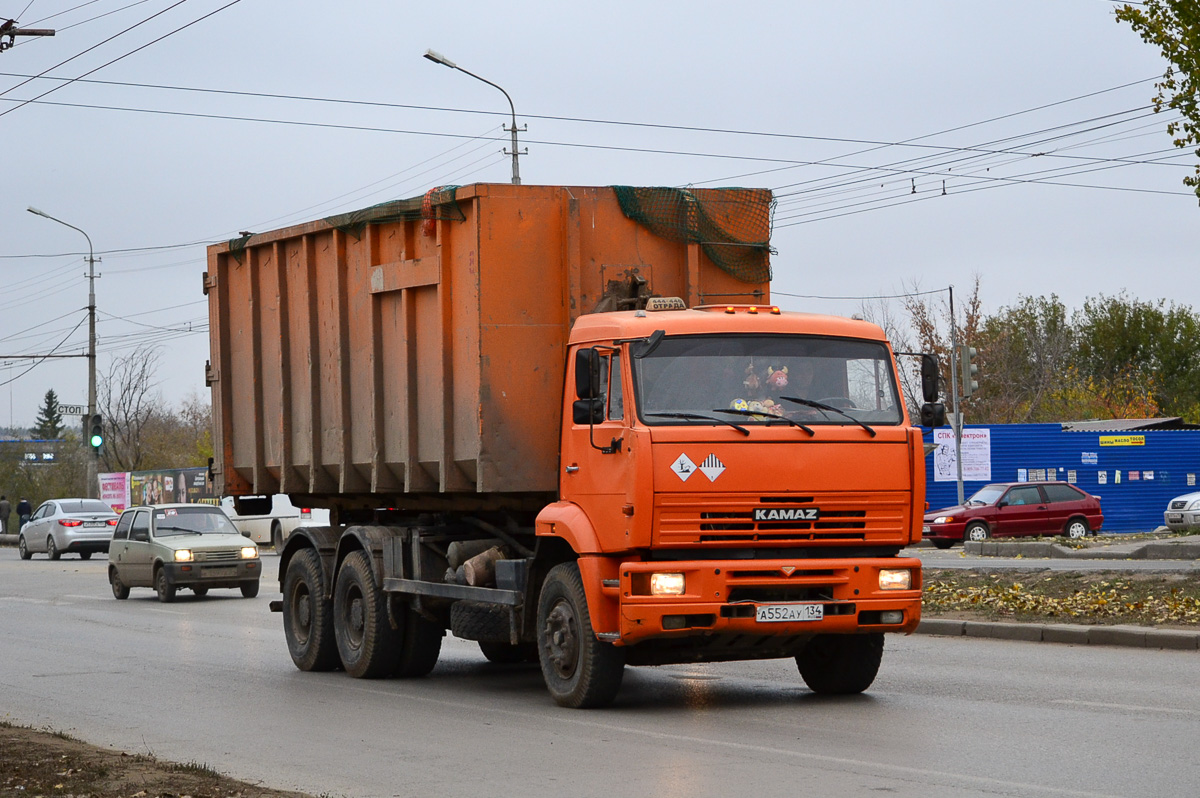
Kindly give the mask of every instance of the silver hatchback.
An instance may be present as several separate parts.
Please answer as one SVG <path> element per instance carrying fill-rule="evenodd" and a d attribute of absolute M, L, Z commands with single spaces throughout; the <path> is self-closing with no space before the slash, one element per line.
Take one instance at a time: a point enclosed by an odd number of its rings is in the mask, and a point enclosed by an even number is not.
<path fill-rule="evenodd" d="M 21 558 L 28 561 L 34 553 L 46 553 L 51 560 L 57 560 L 65 553 L 78 553 L 81 559 L 89 559 L 93 553 L 107 551 L 119 516 L 105 503 L 96 499 L 66 498 L 43 502 L 19 532 L 18 547 Z"/>
<path fill-rule="evenodd" d="M 127 599 L 132 587 L 152 587 L 162 602 L 173 602 L 178 588 L 189 588 L 199 598 L 215 588 L 238 588 L 247 599 L 258 595 L 261 570 L 258 548 L 241 534 L 218 506 L 197 504 L 168 504 L 127 509 L 120 517 L 108 550 L 108 575 L 114 598 Z"/>

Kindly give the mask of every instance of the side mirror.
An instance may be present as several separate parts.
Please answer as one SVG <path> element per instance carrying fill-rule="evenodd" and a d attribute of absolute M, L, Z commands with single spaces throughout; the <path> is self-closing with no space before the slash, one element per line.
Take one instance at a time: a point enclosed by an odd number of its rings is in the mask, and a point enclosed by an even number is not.
<path fill-rule="evenodd" d="M 1006 500 L 999 500 L 996 505 L 997 509 L 1002 509 L 1007 506 L 1009 506 L 1009 502 Z"/>
<path fill-rule="evenodd" d="M 592 425 L 604 423 L 604 408 L 602 399 L 581 398 L 573 403 L 573 423 L 579 425 Z"/>
<path fill-rule="evenodd" d="M 921 376 L 922 390 L 924 401 L 928 403 L 933 403 L 937 401 L 939 394 L 939 382 L 940 376 L 938 359 L 936 355 L 924 353 L 921 357 Z M 926 426 L 941 426 L 939 424 Z"/>
<path fill-rule="evenodd" d="M 930 427 L 940 427 L 946 425 L 946 415 L 944 403 L 931 403 L 923 404 L 920 410 L 920 422 L 921 426 Z"/>
<path fill-rule="evenodd" d="M 577 350 L 575 361 L 575 387 L 577 398 L 583 400 L 595 399 L 599 397 L 600 376 L 599 372 L 600 360 L 599 353 L 593 348 Z"/>

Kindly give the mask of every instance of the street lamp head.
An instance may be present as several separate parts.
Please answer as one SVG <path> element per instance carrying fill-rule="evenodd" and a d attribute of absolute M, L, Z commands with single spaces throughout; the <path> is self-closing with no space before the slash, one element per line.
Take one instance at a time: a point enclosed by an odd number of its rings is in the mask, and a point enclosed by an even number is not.
<path fill-rule="evenodd" d="M 427 49 L 423 57 L 434 62 L 448 67 L 458 69 L 457 65 L 452 61 L 441 54 L 431 49 Z"/>
<path fill-rule="evenodd" d="M 27 207 L 28 212 L 47 218 L 52 218 L 45 212 L 31 206 Z"/>

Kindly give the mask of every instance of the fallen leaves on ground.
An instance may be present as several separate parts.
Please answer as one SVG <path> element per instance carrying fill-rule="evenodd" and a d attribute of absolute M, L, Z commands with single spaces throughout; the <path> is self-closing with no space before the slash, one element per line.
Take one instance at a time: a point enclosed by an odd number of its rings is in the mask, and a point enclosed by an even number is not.
<path fill-rule="evenodd" d="M 1098 624 L 1129 624 L 1153 626 L 1200 626 L 1200 577 L 1189 574 L 1091 573 L 1041 571 L 1033 572 L 956 572 L 925 570 L 923 614 L 929 617 L 954 614 L 1021 621 Z"/>

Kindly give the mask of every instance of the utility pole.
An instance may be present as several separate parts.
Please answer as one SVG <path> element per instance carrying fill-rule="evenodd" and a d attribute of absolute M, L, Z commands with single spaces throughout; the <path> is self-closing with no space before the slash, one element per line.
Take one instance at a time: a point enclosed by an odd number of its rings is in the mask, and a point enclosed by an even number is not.
<path fill-rule="evenodd" d="M 47 29 L 17 28 L 15 20 L 9 19 L 0 24 L 0 52 L 10 49 L 14 46 L 15 36 L 55 36 L 55 30 Z M 7 41 L 2 40 L 7 36 Z"/>
<path fill-rule="evenodd" d="M 423 57 L 429 60 L 464 73 L 501 91 L 510 105 L 511 119 L 511 128 L 505 128 L 505 132 L 511 132 L 511 153 L 505 152 L 505 154 L 511 154 L 512 162 L 512 184 L 517 185 L 521 184 L 518 155 L 523 154 L 528 154 L 528 149 L 524 153 L 518 152 L 518 130 L 514 104 L 507 91 L 497 84 L 463 68 L 443 55 L 429 48 Z"/>
<path fill-rule="evenodd" d="M 90 236 L 83 230 L 33 207 L 27 207 L 28 212 L 44 217 L 75 230 L 84 235 L 88 243 L 89 251 L 87 260 L 89 267 L 88 277 L 89 283 L 89 291 L 88 312 L 89 316 L 88 383 L 88 421 L 81 433 L 81 437 L 86 437 L 89 433 L 87 427 L 96 416 L 96 305 L 94 287 L 95 272 L 94 267 L 96 260 Z M 91 456 L 87 457 L 88 473 L 87 498 L 97 498 L 98 490 L 97 480 L 99 451 L 97 447 L 93 445 Z"/>
<path fill-rule="evenodd" d="M 959 395 L 957 375 L 958 371 L 958 349 L 957 328 L 954 311 L 953 286 L 949 286 L 949 303 L 951 330 L 951 388 L 954 399 L 954 407 L 953 426 L 955 437 L 955 451 L 957 492 L 958 504 L 963 505 L 965 498 L 962 471 L 962 448 L 961 444 L 963 424 L 962 400 Z"/>

